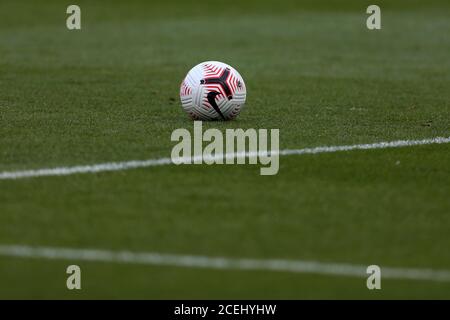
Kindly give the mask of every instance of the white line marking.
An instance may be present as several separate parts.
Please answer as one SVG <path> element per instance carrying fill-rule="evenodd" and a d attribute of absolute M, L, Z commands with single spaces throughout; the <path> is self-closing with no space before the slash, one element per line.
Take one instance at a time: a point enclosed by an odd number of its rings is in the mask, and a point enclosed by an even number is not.
<path fill-rule="evenodd" d="M 171 158 L 160 158 L 158 159 L 136 160 L 121 162 L 116 162 L 66 167 L 47 168 L 19 171 L 6 171 L 0 173 L 0 180 L 27 178 L 45 176 L 60 176 L 87 173 L 94 173 L 108 171 L 116 171 L 155 166 L 166 165 L 172 164 Z M 282 156 L 327 153 L 344 151 L 361 150 L 379 149 L 434 144 L 439 144 L 450 143 L 450 137 L 436 137 L 436 138 L 417 140 L 402 140 L 387 142 L 382 142 L 370 144 L 347 145 L 339 146 L 327 146 L 310 148 L 281 150 L 277 153 Z M 237 158 L 258 156 L 264 153 L 250 153 L 230 153 L 223 155 L 217 155 L 213 158 Z M 185 158 L 188 160 L 194 160 L 196 157 L 191 158 Z"/>
<path fill-rule="evenodd" d="M 198 268 L 205 268 L 227 270 L 252 270 L 318 274 L 327 275 L 357 277 L 368 277 L 366 270 L 367 266 L 339 263 L 327 263 L 312 261 L 269 259 L 246 259 L 169 254 L 146 252 L 114 251 L 91 249 L 79 249 L 44 247 L 36 247 L 16 245 L 0 245 L 0 255 L 13 257 L 28 258 L 41 258 L 53 260 L 76 260 L 133 264 Z M 381 274 L 382 278 L 417 280 L 425 280 L 443 282 L 450 282 L 450 270 L 417 269 L 405 268 L 381 267 Z"/>

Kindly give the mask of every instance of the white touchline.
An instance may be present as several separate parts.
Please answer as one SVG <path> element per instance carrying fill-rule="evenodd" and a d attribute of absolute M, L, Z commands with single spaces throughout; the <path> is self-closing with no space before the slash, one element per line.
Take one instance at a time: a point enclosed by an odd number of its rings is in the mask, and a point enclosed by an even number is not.
<path fill-rule="evenodd" d="M 92 249 L 82 249 L 47 247 L 37 247 L 18 245 L 0 245 L 0 255 L 4 256 L 26 258 L 40 258 L 54 260 L 75 260 L 149 265 L 215 269 L 230 270 L 252 270 L 318 274 L 355 277 L 367 277 L 367 266 L 341 263 L 328 263 L 313 261 L 270 259 L 257 259 L 214 257 L 190 255 L 167 254 L 148 252 L 115 251 Z M 440 270 L 385 267 L 381 266 L 381 274 L 383 278 L 413 280 L 425 280 L 443 282 L 450 282 L 450 270 Z"/>
<path fill-rule="evenodd" d="M 158 158 L 160 159 L 137 160 L 96 164 L 90 165 L 84 165 L 65 167 L 47 168 L 18 171 L 6 171 L 0 173 L 0 180 L 27 178 L 45 176 L 60 176 L 87 173 L 94 173 L 108 171 L 116 171 L 155 166 L 172 164 L 171 158 Z M 310 148 L 280 150 L 278 153 L 283 156 L 339 152 L 340 151 L 364 150 L 375 149 L 393 148 L 422 145 L 435 144 L 441 144 L 450 143 L 450 137 L 437 137 L 433 138 L 420 140 L 400 140 L 388 142 L 383 142 L 368 144 L 347 145 L 339 146 L 326 146 Z M 259 155 L 259 153 L 231 153 L 223 155 L 218 155 L 213 158 L 221 158 L 225 155 L 225 158 L 239 158 Z"/>

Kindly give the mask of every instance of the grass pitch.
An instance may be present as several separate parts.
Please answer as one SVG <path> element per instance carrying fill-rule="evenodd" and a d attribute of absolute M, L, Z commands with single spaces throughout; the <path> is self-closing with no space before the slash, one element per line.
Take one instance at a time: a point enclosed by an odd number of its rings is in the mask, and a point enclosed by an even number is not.
<path fill-rule="evenodd" d="M 367 2 L 233 1 L 209 4 L 198 1 L 78 1 L 82 11 L 82 31 L 68 31 L 65 25 L 67 3 L 5 0 L 0 3 L 0 171 L 167 157 L 173 145 L 169 136 L 175 128 L 193 128 L 183 112 L 178 99 L 179 85 L 189 68 L 204 60 L 224 61 L 235 67 L 244 77 L 248 90 L 247 105 L 236 121 L 204 123 L 204 128 L 279 128 L 281 149 L 450 136 L 450 35 L 449 4 L 445 1 L 412 1 L 380 2 L 383 29 L 371 32 L 365 26 Z M 119 172 L 0 181 L 0 244 L 109 249 L 231 257 L 295 259 L 418 268 L 450 269 L 450 145 L 432 145 L 416 147 L 280 158 L 280 174 L 263 178 L 256 166 L 166 166 Z M 73 261 L 56 261 L 0 257 L 0 298 L 450 298 L 450 283 L 406 280 L 382 280 L 382 291 L 368 291 L 364 279 L 306 274 L 157 267 Z M 76 292 L 65 289 L 67 264 L 81 265 L 83 290 Z"/>

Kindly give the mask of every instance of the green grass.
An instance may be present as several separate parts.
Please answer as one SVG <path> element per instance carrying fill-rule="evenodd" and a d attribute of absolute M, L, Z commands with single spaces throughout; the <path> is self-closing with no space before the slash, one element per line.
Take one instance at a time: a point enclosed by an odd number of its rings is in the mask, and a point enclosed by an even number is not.
<path fill-rule="evenodd" d="M 155 2 L 79 1 L 82 11 L 82 31 L 68 31 L 65 27 L 67 2 L 8 1 L 0 3 L 0 171 L 152 158 L 169 156 L 173 144 L 169 134 L 178 127 L 193 128 L 177 101 L 180 82 L 191 67 L 204 60 L 220 60 L 235 66 L 245 79 L 248 90 L 248 105 L 236 121 L 207 123 L 203 127 L 232 128 L 279 128 L 281 148 L 294 148 L 450 136 L 450 37 L 449 5 L 444 1 L 410 1 L 382 2 L 382 31 L 368 31 L 365 26 L 367 2 L 348 1 L 344 6 L 337 1 L 276 1 L 235 1 L 209 6 L 198 1 Z M 234 257 L 298 259 L 405 267 L 450 269 L 450 168 L 450 145 L 430 146 L 302 156 L 281 157 L 278 176 L 261 177 L 257 166 L 167 166 L 108 173 L 0 181 L 0 244 L 17 244 L 112 249 Z M 49 261 L 0 257 L 0 298 L 443 298 L 450 299 L 450 283 L 384 280 L 380 292 L 367 291 L 364 279 L 269 272 L 223 271 L 68 261 Z M 76 293 L 65 290 L 65 266 L 77 262 L 83 269 L 83 291 Z"/>

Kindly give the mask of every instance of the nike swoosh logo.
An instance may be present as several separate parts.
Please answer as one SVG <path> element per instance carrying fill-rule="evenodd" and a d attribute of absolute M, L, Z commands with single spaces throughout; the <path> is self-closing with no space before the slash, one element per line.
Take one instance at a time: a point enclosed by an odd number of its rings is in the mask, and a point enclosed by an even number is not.
<path fill-rule="evenodd" d="M 215 100 L 216 96 L 220 94 L 220 93 L 216 91 L 212 91 L 207 94 L 207 99 L 208 101 L 214 109 L 221 117 L 224 120 L 226 120 L 221 111 Z"/>

